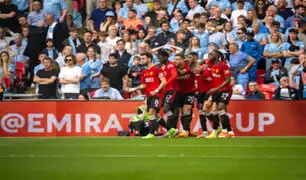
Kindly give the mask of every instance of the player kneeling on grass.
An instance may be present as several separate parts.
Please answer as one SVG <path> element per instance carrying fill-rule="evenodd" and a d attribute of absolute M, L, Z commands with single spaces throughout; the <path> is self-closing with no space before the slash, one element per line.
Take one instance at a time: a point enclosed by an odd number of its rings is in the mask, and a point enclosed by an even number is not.
<path fill-rule="evenodd" d="M 185 137 L 192 136 L 191 132 L 190 131 L 190 127 L 192 119 L 192 109 L 194 104 L 195 96 L 195 74 L 190 70 L 189 65 L 189 61 L 185 61 L 185 56 L 182 54 L 179 54 L 175 55 L 175 63 L 178 74 L 178 80 L 180 88 L 181 93 L 179 98 L 179 102 L 178 102 L 181 114 L 181 122 L 183 127 L 183 131 L 178 134 L 177 137 Z"/>
<path fill-rule="evenodd" d="M 144 70 L 141 75 L 141 83 L 139 86 L 132 88 L 127 89 L 128 92 L 133 92 L 137 90 L 144 89 L 147 97 L 146 101 L 148 113 L 149 113 L 149 131 L 148 135 L 143 138 L 155 138 L 154 134 L 157 130 L 158 128 L 158 124 L 157 120 L 159 117 L 158 112 L 159 114 L 160 104 L 161 90 L 165 87 L 166 83 L 166 80 L 161 71 L 161 69 L 158 65 L 154 65 L 152 61 L 153 57 L 151 53 L 145 53 L 141 55 L 141 61 L 142 65 L 146 66 L 147 69 Z M 160 119 L 159 122 L 164 122 L 161 124 L 166 124 L 163 119 Z M 170 128 L 165 127 L 168 129 Z"/>

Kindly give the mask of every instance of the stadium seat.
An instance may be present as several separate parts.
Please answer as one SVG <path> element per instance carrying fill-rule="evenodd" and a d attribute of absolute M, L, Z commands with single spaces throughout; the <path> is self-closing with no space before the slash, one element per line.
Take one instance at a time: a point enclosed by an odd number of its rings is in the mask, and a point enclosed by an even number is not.
<path fill-rule="evenodd" d="M 266 92 L 261 92 L 265 95 L 265 99 L 268 100 L 272 99 L 273 95 L 274 94 L 271 95 L 270 93 Z"/>
<path fill-rule="evenodd" d="M 92 99 L 96 91 L 93 91 L 89 93 L 90 98 Z"/>
<path fill-rule="evenodd" d="M 261 69 L 258 69 L 256 72 L 256 78 L 257 84 L 264 84 L 264 78 L 265 70 Z"/>
<path fill-rule="evenodd" d="M 5 86 L 6 89 L 12 88 L 11 87 L 10 79 L 6 77 L 3 78 L 3 79 Z"/>
<path fill-rule="evenodd" d="M 275 93 L 273 92 L 277 89 L 276 85 L 270 84 L 261 84 L 259 85 L 258 86 L 258 90 L 264 92 Z"/>
<path fill-rule="evenodd" d="M 15 71 L 16 79 L 18 79 L 18 81 L 22 81 L 23 77 L 23 76 L 25 73 L 25 66 L 23 62 L 16 62 L 16 67 Z"/>

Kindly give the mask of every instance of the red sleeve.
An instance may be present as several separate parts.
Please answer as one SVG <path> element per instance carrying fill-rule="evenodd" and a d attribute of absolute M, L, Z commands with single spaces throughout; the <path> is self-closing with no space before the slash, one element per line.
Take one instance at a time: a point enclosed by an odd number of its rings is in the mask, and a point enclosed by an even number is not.
<path fill-rule="evenodd" d="M 207 68 L 203 70 L 205 71 L 202 72 L 202 75 L 206 78 L 207 78 L 211 77 L 211 73 Z"/>
<path fill-rule="evenodd" d="M 223 72 L 225 76 L 226 77 L 230 77 L 231 75 L 229 66 L 227 64 L 223 64 Z"/>
<path fill-rule="evenodd" d="M 178 75 L 177 71 L 174 65 L 172 64 L 168 64 L 167 67 L 167 69 L 171 75 L 172 76 L 168 79 L 167 84 L 173 83 L 171 82 L 176 79 L 177 79 Z"/>
<path fill-rule="evenodd" d="M 140 80 L 141 84 L 145 84 L 144 76 L 144 72 L 145 72 L 144 70 L 141 74 Z"/>

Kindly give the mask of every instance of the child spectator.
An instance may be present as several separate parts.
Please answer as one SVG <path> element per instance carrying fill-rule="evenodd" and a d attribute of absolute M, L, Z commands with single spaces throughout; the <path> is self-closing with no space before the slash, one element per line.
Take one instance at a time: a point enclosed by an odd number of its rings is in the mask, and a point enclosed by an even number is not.
<path fill-rule="evenodd" d="M 51 39 L 47 39 L 46 42 L 47 47 L 43 50 L 43 53 L 47 54 L 49 58 L 50 57 L 53 61 L 54 60 L 58 57 L 58 52 L 54 46 L 53 40 Z"/>
<path fill-rule="evenodd" d="M 132 87 L 136 87 L 140 85 L 140 78 L 142 71 L 146 68 L 140 64 L 141 58 L 139 55 L 135 55 L 133 59 L 133 66 L 131 66 L 128 72 L 128 76 L 131 80 L 131 83 Z M 137 90 L 137 91 L 132 93 L 131 96 L 132 97 L 134 97 L 138 95 L 142 95 L 142 94 L 141 90 Z"/>

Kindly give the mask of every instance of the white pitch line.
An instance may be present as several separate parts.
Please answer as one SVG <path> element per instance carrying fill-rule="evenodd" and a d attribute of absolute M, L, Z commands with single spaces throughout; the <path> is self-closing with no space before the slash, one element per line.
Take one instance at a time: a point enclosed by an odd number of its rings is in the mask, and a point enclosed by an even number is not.
<path fill-rule="evenodd" d="M 23 155 L 9 154 L 5 155 L 5 154 L 0 155 L 0 159 L 13 158 L 209 158 L 230 159 L 306 159 L 306 156 L 265 156 L 245 155 L 215 155 L 187 155 L 183 154 L 171 155 L 164 154 L 152 155 L 145 155 L 125 154 L 113 154 L 93 155 L 62 155 L 56 154 L 52 155 L 34 154 Z"/>
<path fill-rule="evenodd" d="M 250 148 L 306 148 L 306 145 L 262 145 L 232 144 L 167 144 L 160 144 L 156 145 L 152 144 L 143 144 L 139 145 L 127 144 L 104 144 L 100 143 L 102 144 L 0 144 L 0 147 L 229 147 Z"/>

